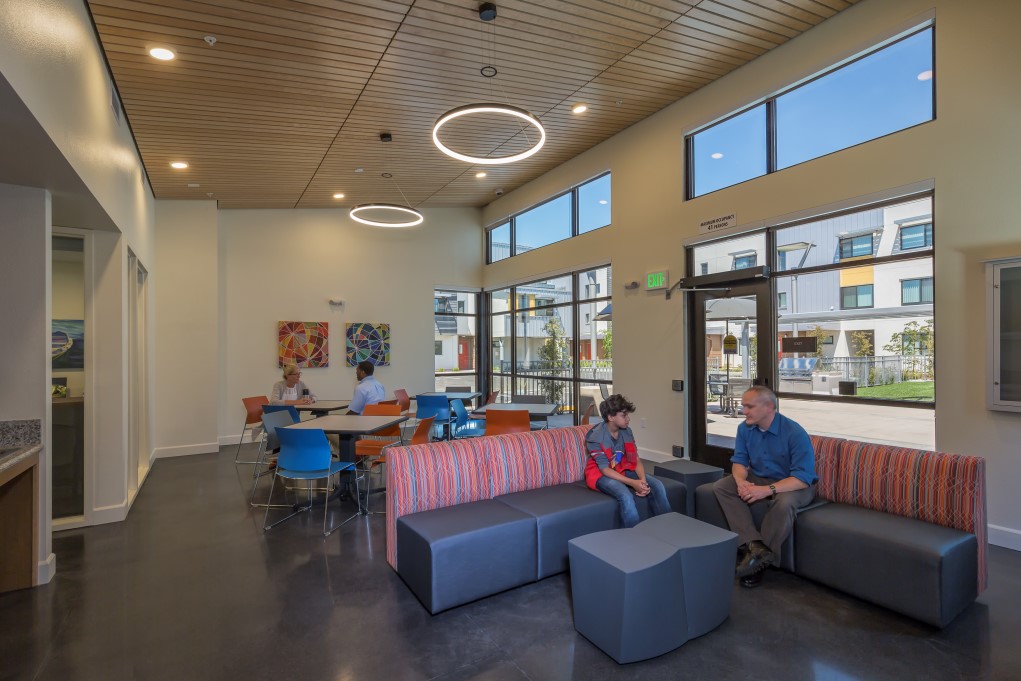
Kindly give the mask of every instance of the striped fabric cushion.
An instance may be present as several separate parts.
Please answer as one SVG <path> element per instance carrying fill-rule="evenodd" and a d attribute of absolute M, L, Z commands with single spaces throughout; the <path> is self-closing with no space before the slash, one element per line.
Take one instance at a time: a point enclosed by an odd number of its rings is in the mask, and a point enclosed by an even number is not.
<path fill-rule="evenodd" d="M 987 549 L 985 474 L 985 460 L 978 457 L 942 453 L 853 441 L 846 441 L 838 458 L 836 485 L 833 500 L 916 519 L 976 534 L 979 550 L 978 590 L 981 594 L 987 582 Z"/>
<path fill-rule="evenodd" d="M 838 459 L 844 439 L 815 435 L 810 435 L 815 455 L 816 473 L 818 477 L 817 488 L 817 497 L 828 500 L 833 500 L 836 489 L 836 484 L 838 472 Z"/>
<path fill-rule="evenodd" d="M 584 436 L 589 426 L 580 426 L 498 436 L 490 438 L 488 457 L 493 483 L 494 496 L 582 480 L 585 459 L 584 448 Z"/>
<path fill-rule="evenodd" d="M 387 560 L 396 569 L 396 519 L 407 514 L 492 498 L 492 489 L 486 450 L 479 442 L 480 438 L 474 438 L 388 449 L 387 463 Z"/>

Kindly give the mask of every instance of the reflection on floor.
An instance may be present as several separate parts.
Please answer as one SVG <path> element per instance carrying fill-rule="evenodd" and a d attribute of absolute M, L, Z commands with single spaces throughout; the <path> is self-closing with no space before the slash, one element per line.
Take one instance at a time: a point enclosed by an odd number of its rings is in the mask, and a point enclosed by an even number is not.
<path fill-rule="evenodd" d="M 990 590 L 943 632 L 785 573 L 770 571 L 762 587 L 750 591 L 734 586 L 731 617 L 719 629 L 655 660 L 620 667 L 573 630 L 568 576 L 557 576 L 431 617 L 385 562 L 384 516 L 360 518 L 323 540 L 319 512 L 289 521 L 263 536 L 260 512 L 249 512 L 246 500 L 248 466 L 234 468 L 232 448 L 218 454 L 159 460 L 125 522 L 56 534 L 57 576 L 48 586 L 0 596 L 0 679 L 120 680 L 380 680 L 729 679 L 1017 679 L 1021 673 L 1021 648 L 1016 643 L 1021 624 L 1021 554 L 993 546 L 990 557 Z"/>

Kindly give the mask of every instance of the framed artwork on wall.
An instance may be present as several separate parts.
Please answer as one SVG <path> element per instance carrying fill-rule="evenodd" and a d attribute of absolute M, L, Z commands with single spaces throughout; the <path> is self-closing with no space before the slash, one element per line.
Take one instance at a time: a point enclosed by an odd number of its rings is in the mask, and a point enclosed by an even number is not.
<path fill-rule="evenodd" d="M 313 322 L 279 321 L 278 326 L 278 366 L 282 367 L 292 362 L 301 368 L 320 368 L 329 366 L 328 335 L 328 322 Z"/>
<path fill-rule="evenodd" d="M 354 366 L 363 361 L 367 361 L 376 366 L 390 366 L 390 347 L 391 337 L 389 324 L 381 323 L 348 323 L 346 331 L 346 354 L 348 366 Z"/>
<path fill-rule="evenodd" d="M 59 370 L 84 369 L 84 320 L 64 320 L 52 319 L 51 355 L 52 369 Z"/>

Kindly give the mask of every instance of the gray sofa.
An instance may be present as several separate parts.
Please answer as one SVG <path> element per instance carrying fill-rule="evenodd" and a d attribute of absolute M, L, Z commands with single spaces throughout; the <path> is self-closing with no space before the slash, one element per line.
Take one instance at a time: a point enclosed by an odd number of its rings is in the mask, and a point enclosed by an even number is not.
<path fill-rule="evenodd" d="M 819 478 L 816 502 L 799 511 L 794 531 L 781 550 L 781 568 L 940 628 L 945 627 L 976 598 L 986 586 L 985 470 L 984 459 L 831 438 L 812 436 Z M 727 529 L 727 523 L 713 493 L 711 482 L 698 487 L 694 496 L 696 518 Z M 765 513 L 766 503 L 752 507 L 757 523 Z"/>
<path fill-rule="evenodd" d="M 432 614 L 511 588 L 567 571 L 569 539 L 621 526 L 616 502 L 610 497 L 587 488 L 582 480 L 585 461 L 584 436 L 589 426 L 584 426 L 394 448 L 388 456 L 388 561 Z M 687 506 L 687 488 L 682 482 L 667 479 L 663 482 L 673 509 L 683 513 Z M 649 517 L 647 499 L 637 498 L 640 517 Z"/>

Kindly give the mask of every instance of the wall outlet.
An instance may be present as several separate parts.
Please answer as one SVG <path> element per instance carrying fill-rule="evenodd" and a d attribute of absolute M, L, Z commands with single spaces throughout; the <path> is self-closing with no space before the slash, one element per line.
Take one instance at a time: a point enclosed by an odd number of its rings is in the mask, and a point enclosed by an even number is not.
<path fill-rule="evenodd" d="M 640 425 L 643 429 L 647 427 L 647 419 L 643 417 L 643 418 L 640 419 Z"/>

